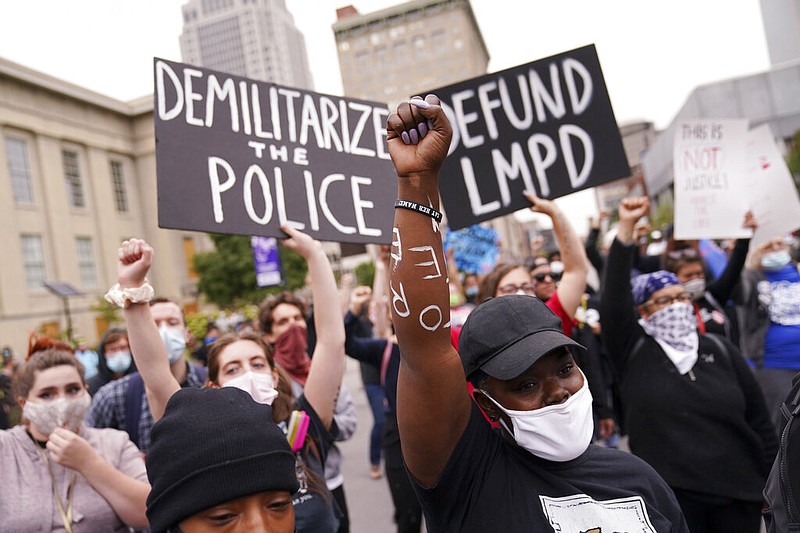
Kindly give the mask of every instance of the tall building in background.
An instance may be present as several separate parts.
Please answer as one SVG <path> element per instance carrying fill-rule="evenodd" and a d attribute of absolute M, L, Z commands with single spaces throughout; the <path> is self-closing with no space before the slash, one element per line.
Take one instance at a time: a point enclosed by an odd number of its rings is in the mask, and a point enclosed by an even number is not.
<path fill-rule="evenodd" d="M 490 57 L 470 4 L 469 0 L 414 0 L 373 13 L 361 14 L 352 5 L 337 9 L 337 21 L 333 26 L 345 95 L 387 103 L 391 107 L 414 94 L 486 74 Z"/>
<path fill-rule="evenodd" d="M 489 54 L 469 0 L 413 0 L 379 11 L 363 14 L 351 5 L 337 9 L 337 20 L 333 27 L 337 48 L 345 96 L 387 103 L 390 109 L 413 95 L 486 74 L 489 60 Z M 513 216 L 506 216 L 485 223 L 499 232 L 504 254 L 523 257 L 528 254 L 529 244 L 525 230 Z"/>
<path fill-rule="evenodd" d="M 313 90 L 313 80 L 309 69 L 304 36 L 295 26 L 293 17 L 287 8 L 284 0 L 189 0 L 182 8 L 184 25 L 180 40 L 182 58 L 183 62 L 254 79 L 299 88 Z"/>
<path fill-rule="evenodd" d="M 787 62 L 800 60 L 800 0 L 761 0 L 760 4 L 771 65 L 775 66 Z"/>

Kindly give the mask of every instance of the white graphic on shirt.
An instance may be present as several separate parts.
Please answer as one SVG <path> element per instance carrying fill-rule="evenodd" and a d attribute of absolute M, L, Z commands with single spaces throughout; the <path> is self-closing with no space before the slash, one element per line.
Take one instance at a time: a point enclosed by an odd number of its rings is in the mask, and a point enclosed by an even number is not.
<path fill-rule="evenodd" d="M 540 496 L 544 514 L 556 533 L 584 533 L 588 532 L 605 533 L 657 533 L 647 513 L 645 504 L 642 498 L 638 496 L 602 501 L 597 501 L 584 494 L 579 494 L 571 496 L 554 498 L 544 496 Z"/>
<path fill-rule="evenodd" d="M 759 299 L 768 306 L 768 312 L 770 320 L 774 323 L 782 325 L 800 325 L 800 283 L 793 283 L 789 281 L 784 280 L 775 282 L 758 282 Z"/>

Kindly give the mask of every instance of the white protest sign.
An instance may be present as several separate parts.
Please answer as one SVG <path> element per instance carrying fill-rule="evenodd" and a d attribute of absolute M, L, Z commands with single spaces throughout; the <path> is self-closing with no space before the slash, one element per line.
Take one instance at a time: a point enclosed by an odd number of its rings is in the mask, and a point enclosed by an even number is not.
<path fill-rule="evenodd" d="M 753 231 L 742 228 L 745 213 L 750 207 L 745 191 L 747 162 L 746 147 L 748 120 L 699 120 L 680 124 L 677 129 L 674 144 L 674 199 L 675 211 L 674 234 L 676 240 L 690 240 L 708 238 L 748 238 Z"/>
<path fill-rule="evenodd" d="M 774 141 L 774 137 L 769 126 L 765 124 L 749 131 L 747 146 L 748 169 L 747 196 L 752 211 L 758 225 L 751 242 L 751 249 L 775 237 L 784 235 L 800 227 L 800 200 L 790 172 Z"/>

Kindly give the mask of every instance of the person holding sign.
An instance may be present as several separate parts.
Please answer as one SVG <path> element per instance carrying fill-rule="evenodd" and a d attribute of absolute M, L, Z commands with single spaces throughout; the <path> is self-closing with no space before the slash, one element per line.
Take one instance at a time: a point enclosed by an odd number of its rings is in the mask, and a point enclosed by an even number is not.
<path fill-rule="evenodd" d="M 696 247 L 677 249 L 665 252 L 663 259 L 666 269 L 675 274 L 678 280 L 691 295 L 700 333 L 714 333 L 722 336 L 738 347 L 739 336 L 737 328 L 727 316 L 725 308 L 737 285 L 749 251 L 750 238 L 737 239 L 731 255 L 721 275 L 707 284 L 705 273 L 705 263 L 701 254 Z M 749 210 L 745 216 L 743 227 L 755 230 L 758 224 Z M 743 354 L 749 358 L 750 353 Z"/>
<path fill-rule="evenodd" d="M 333 533 L 338 529 L 338 520 L 332 498 L 325 485 L 323 468 L 327 451 L 338 431 L 333 417 L 336 400 L 344 369 L 344 330 L 339 312 L 337 288 L 331 267 L 320 243 L 305 234 L 285 225 L 283 229 L 289 236 L 284 245 L 304 256 L 308 264 L 314 298 L 319 310 L 331 310 L 315 314 L 317 341 L 302 396 L 292 406 L 291 393 L 283 377 L 279 375 L 272 359 L 272 352 L 257 333 L 227 334 L 216 340 L 209 352 L 209 388 L 235 387 L 246 391 L 256 402 L 274 406 L 271 419 L 263 419 L 262 424 L 280 424 L 285 431 L 295 457 L 297 482 L 300 488 L 291 499 L 298 532 Z M 133 239 L 124 242 L 119 252 L 119 287 L 127 294 L 124 311 L 132 349 L 146 387 L 153 419 L 160 420 L 173 396 L 177 396 L 180 387 L 170 372 L 163 343 L 142 292 L 142 287 L 149 287 L 146 277 L 152 263 L 154 250 L 144 241 Z M 172 526 L 203 510 L 195 506 L 187 506 L 171 512 Z M 148 502 L 148 516 L 155 516 L 166 511 L 152 494 Z M 236 425 L 229 428 L 232 447 L 236 444 Z M 223 420 L 204 420 L 206 424 L 227 424 Z M 273 451 L 265 441 L 263 453 L 267 454 Z M 198 434 L 197 443 L 203 443 L 202 435 Z M 216 490 L 210 483 L 206 490 Z"/>
<path fill-rule="evenodd" d="M 791 238 L 776 237 L 758 247 L 750 257 L 748 267 L 742 275 L 739 299 L 741 306 L 740 324 L 742 328 L 742 343 L 748 356 L 757 363 L 756 376 L 761 386 L 771 413 L 777 426 L 782 426 L 783 418 L 780 413 L 780 405 L 792 387 L 792 379 L 800 369 L 800 265 L 791 257 Z"/>
<path fill-rule="evenodd" d="M 620 377 L 620 390 L 631 451 L 654 467 L 674 490 L 692 532 L 719 531 L 758 532 L 761 518 L 762 491 L 777 449 L 776 435 L 760 390 L 752 372 L 736 347 L 723 337 L 698 333 L 691 295 L 672 272 L 661 270 L 630 279 L 635 245 L 633 233 L 635 223 L 649 211 L 649 200 L 645 197 L 623 199 L 618 209 L 620 220 L 619 229 L 608 256 L 601 305 L 602 340 Z"/>
<path fill-rule="evenodd" d="M 439 225 L 430 213 L 439 213 L 439 172 L 450 145 L 452 129 L 435 95 L 403 102 L 387 120 L 388 147 L 398 175 L 398 194 L 410 207 L 396 208 L 390 284 L 393 318 L 402 357 L 397 386 L 397 414 L 405 462 L 425 514 L 428 532 L 633 531 L 688 532 L 673 493 L 652 468 L 631 454 L 590 445 L 593 428 L 591 398 L 585 378 L 574 363 L 571 350 L 579 346 L 563 333 L 561 320 L 539 300 L 527 294 L 514 294 L 482 303 L 466 318 L 457 353 L 450 342 L 448 285 Z M 475 401 L 503 427 L 499 432 L 492 429 L 470 397 L 464 383 L 468 378 L 475 386 Z"/>

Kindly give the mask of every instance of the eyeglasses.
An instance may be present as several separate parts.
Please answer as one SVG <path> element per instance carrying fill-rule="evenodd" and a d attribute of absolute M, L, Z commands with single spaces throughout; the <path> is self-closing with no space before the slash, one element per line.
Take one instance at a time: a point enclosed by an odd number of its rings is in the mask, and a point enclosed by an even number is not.
<path fill-rule="evenodd" d="M 650 301 L 644 303 L 643 305 L 648 306 L 656 305 L 661 306 L 668 305 L 674 302 L 688 303 L 691 302 L 692 297 L 690 293 L 684 292 L 675 296 L 661 296 Z"/>
<path fill-rule="evenodd" d="M 534 285 L 530 283 L 524 283 L 519 285 L 509 284 L 498 287 L 497 292 L 498 295 L 510 295 L 519 293 L 521 290 L 524 294 L 533 295 L 534 293 Z"/>
<path fill-rule="evenodd" d="M 535 281 L 539 283 L 544 282 L 547 277 L 550 277 L 552 281 L 557 282 L 561 279 L 561 273 L 555 273 L 551 272 L 549 273 L 539 273 L 532 276 Z"/>
<path fill-rule="evenodd" d="M 685 248 L 687 249 L 675 250 L 667 252 L 668 257 L 671 259 L 676 260 L 687 258 L 694 258 L 698 256 L 698 252 L 692 248 Z"/>

